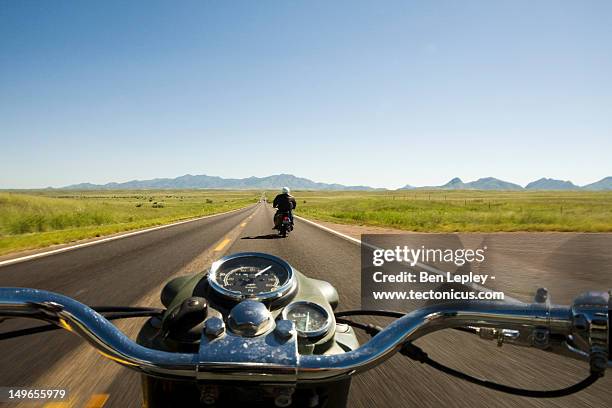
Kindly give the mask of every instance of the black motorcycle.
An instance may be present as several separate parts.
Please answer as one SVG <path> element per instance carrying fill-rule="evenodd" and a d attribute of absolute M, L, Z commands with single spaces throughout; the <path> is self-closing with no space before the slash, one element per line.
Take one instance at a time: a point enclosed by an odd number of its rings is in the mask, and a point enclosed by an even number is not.
<path fill-rule="evenodd" d="M 287 236 L 293 229 L 293 224 L 290 217 L 288 212 L 284 212 L 278 211 L 275 215 L 275 224 L 279 234 L 283 238 Z"/>

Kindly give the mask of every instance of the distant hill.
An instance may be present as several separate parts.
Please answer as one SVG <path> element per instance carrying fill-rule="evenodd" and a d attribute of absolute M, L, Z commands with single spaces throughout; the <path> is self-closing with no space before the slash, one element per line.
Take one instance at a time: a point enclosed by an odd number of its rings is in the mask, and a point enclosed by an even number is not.
<path fill-rule="evenodd" d="M 192 175 L 188 174 L 174 178 L 159 178 L 147 180 L 134 180 L 121 183 L 113 182 L 101 185 L 97 184 L 85 183 L 70 185 L 63 188 L 67 189 L 82 190 L 107 189 L 128 189 L 132 190 L 143 189 L 274 189 L 286 186 L 293 189 L 308 190 L 375 190 L 371 187 L 365 186 L 347 186 L 339 184 L 334 184 L 320 183 L 304 178 L 297 177 L 289 174 L 282 174 L 265 177 L 252 177 L 240 179 L 224 178 L 215 176 L 199 175 Z"/>
<path fill-rule="evenodd" d="M 542 178 L 526 185 L 524 189 L 533 190 L 575 190 L 581 188 L 574 184 L 570 181 L 566 181 L 553 179 L 549 178 Z"/>
<path fill-rule="evenodd" d="M 583 189 L 588 190 L 612 190 L 612 176 L 610 176 L 602 179 L 594 183 L 589 184 L 582 187 Z"/>
<path fill-rule="evenodd" d="M 433 186 L 421 187 L 425 189 L 461 190 L 519 190 L 524 189 L 519 185 L 490 177 L 485 178 L 481 178 L 475 181 L 465 183 L 459 178 L 453 178 L 447 183 L 441 186 Z"/>
<path fill-rule="evenodd" d="M 470 189 L 487 190 L 521 190 L 524 188 L 522 186 L 509 182 L 501 180 L 491 177 L 481 178 L 475 181 L 466 184 Z"/>
<path fill-rule="evenodd" d="M 457 177 L 452 179 L 449 182 L 444 185 L 439 187 L 439 188 L 444 189 L 465 189 L 467 188 L 465 184 L 460 178 Z"/>

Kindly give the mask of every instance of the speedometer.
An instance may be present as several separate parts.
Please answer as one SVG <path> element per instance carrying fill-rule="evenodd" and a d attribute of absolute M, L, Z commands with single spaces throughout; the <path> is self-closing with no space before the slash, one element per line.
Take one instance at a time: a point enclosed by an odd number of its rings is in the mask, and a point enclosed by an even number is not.
<path fill-rule="evenodd" d="M 286 261 L 271 255 L 260 253 L 238 253 L 223 258 L 213 263 L 208 278 L 209 285 L 217 292 L 225 297 L 239 301 L 245 299 L 266 300 L 277 299 L 293 291 L 297 284 L 292 267 Z"/>
<path fill-rule="evenodd" d="M 300 337 L 315 338 L 319 338 L 329 332 L 332 322 L 329 312 L 319 304 L 307 301 L 298 301 L 288 305 L 283 311 L 283 318 L 293 322 Z"/>
<path fill-rule="evenodd" d="M 248 295 L 252 294 L 272 291 L 278 289 L 280 281 L 279 276 L 272 271 L 270 267 L 260 269 L 256 267 L 242 266 L 220 274 L 223 279 L 223 284 L 224 288 L 244 294 Z"/>

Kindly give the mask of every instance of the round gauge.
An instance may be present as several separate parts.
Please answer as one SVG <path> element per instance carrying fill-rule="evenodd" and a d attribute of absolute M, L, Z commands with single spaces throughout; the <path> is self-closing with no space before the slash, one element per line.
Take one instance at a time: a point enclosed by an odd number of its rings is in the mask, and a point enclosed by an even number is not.
<path fill-rule="evenodd" d="M 320 305 L 312 302 L 303 301 L 299 301 L 289 304 L 283 311 L 283 318 L 292 321 L 296 328 L 298 335 L 302 337 L 318 337 L 327 333 L 331 326 L 332 320 L 327 310 Z"/>
<path fill-rule="evenodd" d="M 223 258 L 213 263 L 208 278 L 208 282 L 214 290 L 224 296 L 238 301 L 243 299 L 266 300 L 277 299 L 290 293 L 296 288 L 297 282 L 291 266 L 283 260 L 271 255 L 260 253 L 238 253 Z"/>

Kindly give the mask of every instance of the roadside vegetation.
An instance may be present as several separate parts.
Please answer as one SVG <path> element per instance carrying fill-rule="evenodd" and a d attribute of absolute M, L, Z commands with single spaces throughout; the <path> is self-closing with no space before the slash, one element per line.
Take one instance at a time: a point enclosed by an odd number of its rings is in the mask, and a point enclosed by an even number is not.
<path fill-rule="evenodd" d="M 369 225 L 424 232 L 564 231 L 585 232 L 612 232 L 612 192 L 542 192 L 515 192 L 416 190 L 386 192 L 346 192 L 298 191 L 294 193 L 298 203 L 297 214 L 314 219 L 354 225 Z M 163 191 L 82 191 L 37 190 L 33 191 L 0 192 L 0 255 L 15 251 L 37 248 L 174 222 L 180 220 L 232 210 L 255 203 L 261 194 L 257 191 L 191 190 Z M 275 193 L 270 191 L 267 197 L 272 198 Z"/>
<path fill-rule="evenodd" d="M 297 214 L 316 219 L 347 224 L 379 226 L 419 232 L 486 232 L 509 231 L 563 231 L 586 232 L 612 232 L 612 192 L 586 192 L 540 191 L 526 192 L 476 191 L 409 190 L 388 192 L 294 192 L 298 203 Z"/>
<path fill-rule="evenodd" d="M 75 191 L 41 190 L 24 192 L 0 192 L 0 255 L 18 250 L 31 249 L 142 228 L 170 223 L 175 221 L 227 211 L 253 204 L 258 200 L 260 193 L 251 191 L 218 191 L 204 190 L 174 191 Z"/>

